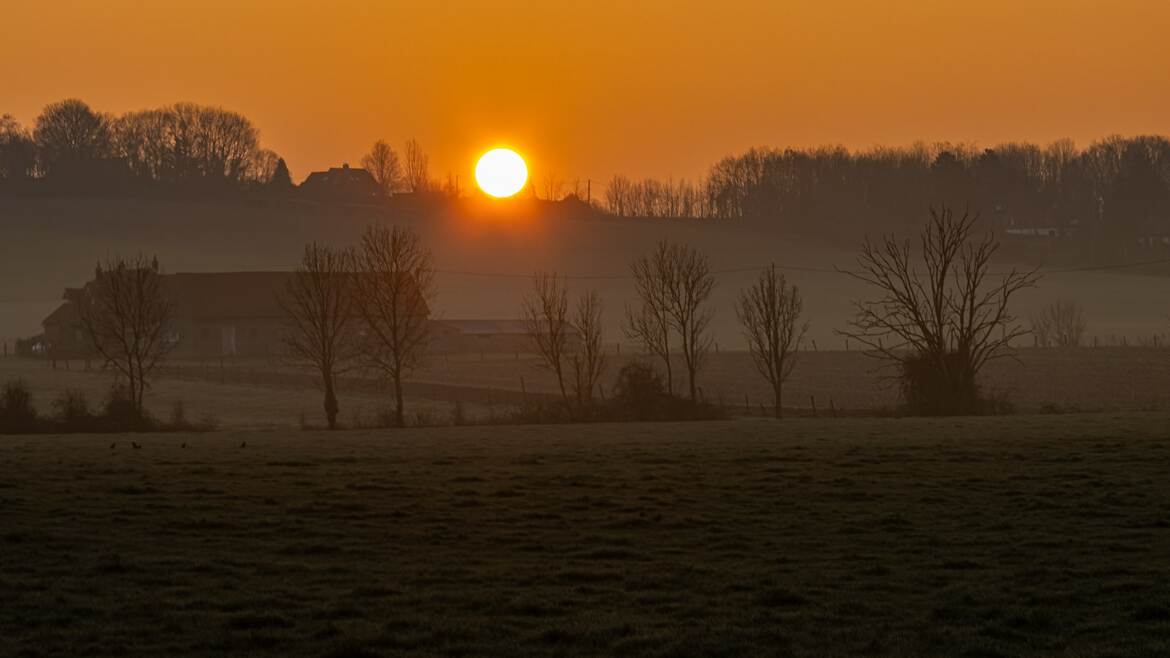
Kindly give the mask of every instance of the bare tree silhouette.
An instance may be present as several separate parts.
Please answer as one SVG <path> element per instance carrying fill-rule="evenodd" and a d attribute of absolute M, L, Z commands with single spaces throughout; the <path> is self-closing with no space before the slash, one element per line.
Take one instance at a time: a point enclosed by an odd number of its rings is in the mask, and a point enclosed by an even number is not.
<path fill-rule="evenodd" d="M 564 280 L 554 273 L 539 272 L 533 275 L 532 290 L 523 298 L 521 312 L 527 334 L 541 360 L 541 365 L 555 375 L 564 406 L 570 418 L 574 418 L 574 409 L 569 397 L 565 371 L 568 358 L 569 345 L 573 328 L 569 315 L 568 295 Z"/>
<path fill-rule="evenodd" d="M 369 365 L 385 374 L 391 381 L 394 391 L 396 425 L 405 426 L 403 385 L 404 377 L 418 367 L 424 357 L 431 335 L 428 304 L 434 295 L 434 272 L 432 256 L 417 233 L 402 227 L 371 226 L 364 233 L 356 253 L 356 271 L 354 277 L 357 308 L 367 334 L 363 350 Z"/>
<path fill-rule="evenodd" d="M 682 356 L 688 375 L 689 397 L 692 402 L 697 401 L 697 375 L 703 366 L 713 340 L 708 330 L 714 312 L 707 305 L 715 283 L 707 258 L 689 245 L 672 244 L 668 250 L 671 275 L 668 280 L 668 310 L 673 328 L 678 334 Z"/>
<path fill-rule="evenodd" d="M 35 171 L 37 150 L 31 134 L 18 123 L 13 116 L 6 114 L 0 117 L 0 182 L 22 181 L 32 177 Z"/>
<path fill-rule="evenodd" d="M 1038 347 L 1080 347 L 1087 326 L 1082 309 L 1076 302 L 1069 300 L 1058 300 L 1031 318 L 1031 331 Z"/>
<path fill-rule="evenodd" d="M 172 334 L 173 306 L 164 289 L 157 258 L 147 259 L 141 255 L 131 259 L 116 257 L 96 266 L 94 280 L 86 286 L 76 301 L 80 327 L 97 352 L 126 381 L 135 412 L 142 417 L 144 395 L 156 366 L 177 345 L 177 337 Z"/>
<path fill-rule="evenodd" d="M 606 368 L 606 360 L 603 343 L 603 325 L 602 321 L 604 308 L 600 295 L 596 290 L 590 290 L 577 300 L 572 320 L 572 327 L 575 332 L 578 343 L 570 358 L 574 394 L 579 408 L 584 412 L 591 405 L 597 385 Z"/>
<path fill-rule="evenodd" d="M 662 359 L 666 368 L 668 389 L 673 395 L 673 375 L 670 356 L 673 338 L 677 336 L 684 365 L 687 371 L 689 399 L 697 401 L 697 377 L 713 340 L 708 330 L 713 312 L 707 305 L 715 283 L 707 258 L 690 246 L 660 241 L 651 254 L 636 259 L 631 265 L 636 290 L 641 302 L 640 308 L 626 310 L 626 335 L 639 341 L 648 352 Z"/>
<path fill-rule="evenodd" d="M 106 157 L 110 153 L 112 137 L 110 117 L 92 110 L 86 103 L 76 99 L 70 99 L 47 105 L 35 121 L 34 138 L 38 148 L 42 171 L 48 176 L 64 167 L 73 166 Z"/>
<path fill-rule="evenodd" d="M 987 362 L 1011 355 L 1011 342 L 1027 333 L 1008 309 L 1013 294 L 1034 284 L 1039 278 L 1035 271 L 1021 272 L 1013 268 L 1002 275 L 992 274 L 989 268 L 1000 244 L 992 234 L 975 237 L 976 215 L 966 213 L 958 218 L 946 207 L 931 211 L 931 219 L 919 238 L 920 255 L 914 253 L 909 240 L 901 241 L 889 234 L 878 244 L 865 239 L 858 261 L 859 271 L 846 273 L 872 287 L 878 299 L 854 302 L 856 315 L 847 329 L 840 333 L 868 347 L 871 355 L 897 366 L 907 404 L 913 412 L 931 415 L 972 414 L 981 410 L 977 376 Z"/>
<path fill-rule="evenodd" d="M 408 190 L 412 192 L 421 192 L 428 191 L 431 186 L 429 170 L 429 158 L 426 154 L 417 140 L 411 139 L 406 142 L 404 151 L 405 163 L 405 183 Z"/>
<path fill-rule="evenodd" d="M 640 304 L 635 308 L 627 307 L 624 331 L 629 339 L 638 341 L 646 352 L 662 360 L 666 375 L 667 393 L 674 395 L 672 358 L 672 331 L 670 307 L 671 302 L 670 291 L 673 275 L 668 244 L 663 240 L 651 254 L 638 257 L 630 266 Z"/>
<path fill-rule="evenodd" d="M 554 171 L 548 170 L 542 178 L 542 190 L 544 198 L 549 201 L 559 201 L 563 197 L 565 182 Z"/>
<path fill-rule="evenodd" d="M 383 194 L 390 195 L 399 189 L 403 182 L 403 175 L 402 166 L 398 155 L 388 143 L 383 140 L 377 140 L 371 148 L 370 152 L 363 157 L 361 162 L 363 167 L 369 171 L 382 190 Z"/>
<path fill-rule="evenodd" d="M 808 327 L 808 322 L 801 323 L 803 301 L 797 286 L 789 286 L 784 276 L 773 265 L 760 274 L 755 284 L 740 293 L 736 306 L 736 313 L 748 343 L 750 353 L 757 368 L 773 388 L 775 418 L 782 418 L 783 386 L 795 365 L 798 352 Z"/>
<path fill-rule="evenodd" d="M 352 253 L 313 243 L 305 246 L 300 263 L 288 281 L 284 292 L 278 299 L 288 322 L 285 342 L 292 355 L 308 362 L 319 373 L 324 393 L 323 405 L 329 429 L 336 429 L 339 404 L 336 395 L 336 377 L 353 367 L 359 354 L 357 309 L 355 308 L 353 258 Z"/>
<path fill-rule="evenodd" d="M 222 186 L 252 180 L 267 182 L 275 172 L 279 157 L 260 149 L 258 129 L 243 115 L 216 107 L 203 106 L 191 103 L 179 103 L 165 108 L 128 113 L 112 123 L 115 149 L 134 173 L 142 177 L 171 184 Z"/>

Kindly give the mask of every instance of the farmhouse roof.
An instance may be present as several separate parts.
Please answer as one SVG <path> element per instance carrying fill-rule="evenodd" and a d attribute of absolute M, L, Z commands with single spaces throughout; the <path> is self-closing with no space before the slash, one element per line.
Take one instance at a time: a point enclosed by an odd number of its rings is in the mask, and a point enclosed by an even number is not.
<path fill-rule="evenodd" d="M 224 273 L 180 273 L 162 276 L 163 287 L 174 302 L 176 317 L 194 319 L 228 318 L 279 319 L 285 315 L 278 301 L 278 295 L 282 293 L 291 274 L 287 272 L 228 272 Z"/>
<path fill-rule="evenodd" d="M 162 286 L 174 305 L 175 319 L 199 320 L 260 319 L 270 320 L 281 319 L 286 315 L 277 298 L 285 291 L 292 272 L 255 271 L 250 272 L 179 273 L 161 275 Z M 67 301 L 45 318 L 43 324 L 75 322 L 78 317 L 74 302 L 83 293 L 83 289 L 67 289 L 65 297 Z"/>
<path fill-rule="evenodd" d="M 47 316 L 42 322 L 42 326 L 67 325 L 75 324 L 79 319 L 75 304 L 71 301 L 65 301 Z"/>

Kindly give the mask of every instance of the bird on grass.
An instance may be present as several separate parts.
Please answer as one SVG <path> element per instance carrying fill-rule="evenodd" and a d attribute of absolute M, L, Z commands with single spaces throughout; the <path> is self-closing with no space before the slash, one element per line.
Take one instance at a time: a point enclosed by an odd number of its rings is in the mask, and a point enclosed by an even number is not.
<path fill-rule="evenodd" d="M 182 443 L 181 448 L 185 449 L 186 447 L 187 449 L 187 445 L 184 441 L 184 443 Z"/>
<path fill-rule="evenodd" d="M 112 450 L 116 449 L 117 445 L 117 443 L 115 442 L 110 445 L 110 449 Z"/>
<path fill-rule="evenodd" d="M 137 450 L 142 448 L 142 446 L 138 443 L 131 441 L 133 449 Z"/>
<path fill-rule="evenodd" d="M 246 441 L 247 440 L 243 441 L 239 447 L 242 449 L 247 447 L 247 445 Z"/>

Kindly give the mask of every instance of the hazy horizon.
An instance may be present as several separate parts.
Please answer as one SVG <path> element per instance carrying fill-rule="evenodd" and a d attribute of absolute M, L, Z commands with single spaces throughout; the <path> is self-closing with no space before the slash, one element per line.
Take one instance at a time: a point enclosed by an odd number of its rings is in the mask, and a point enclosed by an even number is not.
<path fill-rule="evenodd" d="M 416 137 L 431 156 L 432 174 L 469 176 L 475 157 L 490 145 L 509 144 L 527 157 L 536 179 L 550 171 L 563 179 L 606 179 L 612 175 L 695 177 L 722 156 L 760 145 L 803 147 L 835 143 L 854 149 L 935 141 L 993 143 L 1071 138 L 1082 146 L 1110 134 L 1170 133 L 1170 92 L 1163 83 L 1170 45 L 1161 35 L 1170 23 L 1170 7 L 1136 0 L 1015 3 L 997 0 L 974 6 L 924 6 L 914 2 L 770 3 L 766 2 L 595 4 L 587 8 L 531 7 L 519 2 L 452 2 L 437 6 L 340 2 L 326 8 L 305 2 L 175 2 L 160 6 L 117 0 L 96 7 L 84 2 L 62 2 L 50 8 L 22 1 L 6 13 L 13 30 L 0 45 L 0 76 L 9 82 L 1 110 L 30 125 L 46 103 L 79 96 L 101 111 L 117 113 L 184 100 L 222 106 L 248 115 L 261 130 L 263 143 L 286 157 L 297 181 L 311 171 L 358 160 L 374 140 L 383 137 L 396 146 Z"/>

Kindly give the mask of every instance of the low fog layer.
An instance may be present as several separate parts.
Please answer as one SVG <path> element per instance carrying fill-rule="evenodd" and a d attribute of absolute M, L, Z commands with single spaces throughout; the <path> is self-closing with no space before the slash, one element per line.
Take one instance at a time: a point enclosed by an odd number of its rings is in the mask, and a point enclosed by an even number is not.
<path fill-rule="evenodd" d="M 845 341 L 833 333 L 850 318 L 850 301 L 866 295 L 864 286 L 847 276 L 826 270 L 852 267 L 857 250 L 789 241 L 736 224 L 622 220 L 600 221 L 530 220 L 499 216 L 474 218 L 392 217 L 377 209 L 327 207 L 289 203 L 210 203 L 167 201 L 74 199 L 0 199 L 0 244 L 5 244 L 5 257 L 0 263 L 0 340 L 38 334 L 40 320 L 57 305 L 64 287 L 80 285 L 91 276 L 97 259 L 117 254 L 155 253 L 167 272 L 287 270 L 293 267 L 305 242 L 350 245 L 369 223 L 398 221 L 419 231 L 433 251 L 439 274 L 435 314 L 447 318 L 518 318 L 520 299 L 531 283 L 524 277 L 537 269 L 570 275 L 572 290 L 598 289 L 606 303 L 607 342 L 626 341 L 619 328 L 625 304 L 633 302 L 632 282 L 626 277 L 629 261 L 663 238 L 689 243 L 705 252 L 717 273 L 714 334 L 721 349 L 744 348 L 731 303 L 755 275 L 747 269 L 775 262 L 803 292 L 810 333 L 820 349 L 843 349 Z M 1058 299 L 1072 299 L 1084 307 L 1088 335 L 1107 343 L 1124 336 L 1131 342 L 1166 332 L 1170 324 L 1170 278 L 1106 270 L 1045 275 L 1037 288 L 1020 294 L 1015 309 L 1023 318 Z"/>

